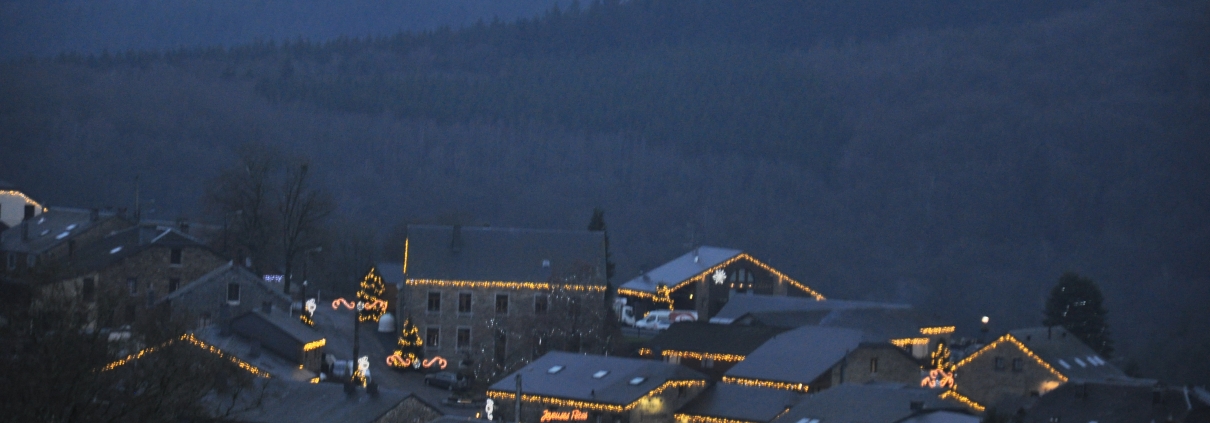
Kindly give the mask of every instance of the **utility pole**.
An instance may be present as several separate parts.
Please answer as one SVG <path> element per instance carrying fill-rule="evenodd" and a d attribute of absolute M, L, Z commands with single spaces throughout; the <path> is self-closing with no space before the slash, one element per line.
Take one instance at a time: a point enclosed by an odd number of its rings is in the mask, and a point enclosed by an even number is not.
<path fill-rule="evenodd" d="M 354 332 L 353 353 L 354 371 L 350 373 L 351 378 L 355 383 L 356 364 L 359 357 L 359 316 L 364 307 L 364 302 L 358 301 L 356 304 L 355 312 L 353 316 Z"/>

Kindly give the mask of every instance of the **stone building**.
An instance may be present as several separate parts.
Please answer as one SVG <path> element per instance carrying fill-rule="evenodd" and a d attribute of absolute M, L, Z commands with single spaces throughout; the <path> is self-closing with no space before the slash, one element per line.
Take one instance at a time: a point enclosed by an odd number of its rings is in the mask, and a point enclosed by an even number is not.
<path fill-rule="evenodd" d="M 103 327 L 119 326 L 131 323 L 149 308 L 184 285 L 220 267 L 228 264 L 228 260 L 190 236 L 170 228 L 131 227 L 110 234 L 83 247 L 66 263 L 65 275 L 69 276 L 60 282 L 41 286 L 44 295 L 65 295 L 77 298 L 86 303 L 97 304 L 98 297 L 105 300 L 103 306 L 94 308 L 95 317 Z"/>
<path fill-rule="evenodd" d="M 39 267 L 57 270 L 61 270 L 62 263 L 76 259 L 85 247 L 117 231 L 133 227 L 134 223 L 114 213 L 96 210 L 54 207 L 50 208 L 27 206 L 24 211 L 24 218 L 0 234 L 0 254 L 4 261 L 0 274 L 10 279 L 31 281 L 32 271 Z"/>
<path fill-rule="evenodd" d="M 487 393 L 497 412 L 494 418 L 511 421 L 519 376 L 522 399 L 521 420 L 530 422 L 571 421 L 614 423 L 671 423 L 675 412 L 707 388 L 706 376 L 679 365 L 649 360 L 558 352 L 551 352 L 491 386 Z"/>
<path fill-rule="evenodd" d="M 399 294 L 399 322 L 410 315 L 420 331 L 428 356 L 439 355 L 464 366 L 474 366 L 480 379 L 491 380 L 536 358 L 549 350 L 602 351 L 606 344 L 605 273 L 605 245 L 603 232 L 452 226 L 408 225 L 402 267 L 404 282 Z"/>
<path fill-rule="evenodd" d="M 1061 327 L 1040 327 L 1014 330 L 983 347 L 957 363 L 954 377 L 957 386 L 955 392 L 979 408 L 1019 402 L 1024 399 L 1041 396 L 1068 382 L 1117 382 L 1131 380 L 1122 371 L 1102 358 L 1073 335 Z"/>
<path fill-rule="evenodd" d="M 225 324 L 234 318 L 255 310 L 281 314 L 288 314 L 291 301 L 278 287 L 258 277 L 249 270 L 233 263 L 228 262 L 191 281 L 158 300 L 163 304 L 177 317 L 198 319 L 199 326 L 205 326 L 212 323 Z"/>
<path fill-rule="evenodd" d="M 619 297 L 624 298 L 636 317 L 641 317 L 651 310 L 658 309 L 697 310 L 700 320 L 706 320 L 718 313 L 733 296 L 751 294 L 808 297 L 818 300 L 825 299 L 820 293 L 740 250 L 701 246 L 621 285 L 618 290 Z"/>

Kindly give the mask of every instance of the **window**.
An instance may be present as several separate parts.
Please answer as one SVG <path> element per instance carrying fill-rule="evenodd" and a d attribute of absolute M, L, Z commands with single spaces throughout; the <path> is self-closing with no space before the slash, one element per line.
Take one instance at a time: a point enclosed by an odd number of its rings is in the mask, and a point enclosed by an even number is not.
<path fill-rule="evenodd" d="M 874 357 L 870 359 L 870 373 L 877 373 L 878 371 L 878 357 Z"/>
<path fill-rule="evenodd" d="M 33 254 L 29 254 L 26 258 L 27 263 L 27 268 L 31 268 L 35 267 L 36 263 L 37 256 Z"/>
<path fill-rule="evenodd" d="M 126 320 L 127 323 L 134 323 L 136 316 L 136 306 L 133 304 L 127 304 L 125 308 Z"/>
<path fill-rule="evenodd" d="M 470 343 L 471 330 L 472 329 L 468 328 L 461 327 L 457 329 L 456 346 L 457 351 L 465 351 L 470 349 Z"/>
<path fill-rule="evenodd" d="M 179 288 L 180 282 L 180 278 L 170 278 L 169 280 L 168 287 L 168 291 L 169 293 L 174 292 Z"/>
<path fill-rule="evenodd" d="M 996 357 L 995 356 L 994 361 L 995 370 L 1000 371 L 1004 370 L 1006 368 L 1005 361 L 1003 357 Z"/>
<path fill-rule="evenodd" d="M 507 314 L 508 312 L 509 298 L 507 294 L 496 294 L 495 309 L 497 314 Z"/>
<path fill-rule="evenodd" d="M 545 294 L 536 294 L 534 298 L 534 310 L 535 314 L 544 314 L 547 312 L 549 304 L 549 295 Z"/>
<path fill-rule="evenodd" d="M 182 250 L 179 248 L 173 248 L 170 252 L 170 264 L 174 265 L 178 265 L 182 264 Z"/>
<path fill-rule="evenodd" d="M 84 278 L 82 283 L 81 292 L 83 300 L 90 302 L 95 300 L 95 279 L 90 277 L 88 278 Z"/>
<path fill-rule="evenodd" d="M 459 293 L 458 308 L 458 313 L 471 313 L 473 301 L 472 293 Z"/>
<path fill-rule="evenodd" d="M 136 277 L 128 277 L 127 280 L 129 295 L 133 296 L 138 294 L 138 285 Z"/>
<path fill-rule="evenodd" d="M 426 333 L 425 342 L 429 348 L 440 348 L 440 327 L 426 327 Z"/>
<path fill-rule="evenodd" d="M 147 303 L 146 307 L 149 308 L 153 307 L 156 297 L 154 288 L 149 288 L 149 289 L 147 293 Z"/>
<path fill-rule="evenodd" d="M 240 286 L 237 282 L 228 283 L 227 290 L 227 302 L 230 304 L 235 305 L 240 302 Z"/>
<path fill-rule="evenodd" d="M 441 304 L 441 292 L 429 292 L 427 299 L 427 312 L 440 312 Z"/>
<path fill-rule="evenodd" d="M 1019 357 L 1015 358 L 1013 358 L 1012 363 L 1012 370 L 1015 372 L 1019 372 L 1023 371 L 1023 359 Z"/>

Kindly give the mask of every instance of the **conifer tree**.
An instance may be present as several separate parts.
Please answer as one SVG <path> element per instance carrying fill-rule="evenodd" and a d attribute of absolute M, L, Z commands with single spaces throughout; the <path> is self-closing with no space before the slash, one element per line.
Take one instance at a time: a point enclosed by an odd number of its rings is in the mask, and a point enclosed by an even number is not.
<path fill-rule="evenodd" d="M 361 281 L 356 295 L 358 300 L 367 306 L 359 312 L 359 321 L 363 322 L 368 321 L 377 321 L 386 311 L 386 301 L 382 297 L 385 292 L 385 286 L 381 277 L 375 268 L 372 268 L 370 272 Z"/>
<path fill-rule="evenodd" d="M 419 330 L 413 323 L 410 315 L 405 318 L 401 327 L 401 331 L 397 343 L 397 348 L 393 354 L 403 359 L 402 363 L 410 367 L 416 368 L 423 356 L 423 341 L 419 334 Z"/>
<path fill-rule="evenodd" d="M 1092 280 L 1071 272 L 1063 274 L 1051 292 L 1046 304 L 1043 324 L 1047 326 L 1062 326 L 1098 353 L 1109 358 L 1114 350 L 1108 333 L 1102 294 L 1099 288 Z"/>

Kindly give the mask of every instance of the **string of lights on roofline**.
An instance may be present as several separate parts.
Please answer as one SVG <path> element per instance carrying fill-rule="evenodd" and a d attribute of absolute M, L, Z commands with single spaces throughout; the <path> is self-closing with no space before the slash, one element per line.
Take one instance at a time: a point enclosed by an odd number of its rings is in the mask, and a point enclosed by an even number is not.
<path fill-rule="evenodd" d="M 1023 351 L 1027 356 L 1031 358 L 1044 368 L 1048 370 L 1059 378 L 1061 382 L 1066 383 L 1069 379 L 1056 369 L 1048 364 L 1022 343 L 1010 334 L 1005 335 L 984 347 L 957 363 L 954 367 L 959 368 L 967 364 L 987 352 L 994 349 L 1001 344 L 1007 342 L 1013 344 Z"/>
<path fill-rule="evenodd" d="M 689 351 L 669 350 L 663 350 L 660 356 L 669 357 L 674 356 L 676 357 L 702 360 L 708 358 L 715 361 L 732 362 L 738 362 L 744 360 L 745 356 L 734 354 L 712 353 L 706 353 Z M 643 356 L 649 356 L 653 355 L 653 351 L 648 348 L 640 348 L 638 352 Z"/>
<path fill-rule="evenodd" d="M 311 351 L 322 347 L 326 345 L 326 338 L 321 338 L 321 339 L 314 341 L 308 343 L 303 346 L 303 351 L 308 352 L 306 351 Z"/>
<path fill-rule="evenodd" d="M 758 423 L 754 421 L 733 419 L 699 415 L 680 413 L 675 413 L 674 417 L 678 423 Z"/>
<path fill-rule="evenodd" d="M 538 395 L 522 394 L 522 402 L 538 403 L 560 407 L 582 408 L 597 411 L 616 413 L 624 412 L 634 408 L 645 398 L 659 395 L 669 388 L 688 388 L 705 387 L 707 382 L 700 380 L 669 380 L 659 386 L 638 399 L 626 405 L 622 405 L 589 401 L 574 400 Z M 516 397 L 515 393 L 504 391 L 489 390 L 486 396 L 499 400 L 512 400 Z"/>
<path fill-rule="evenodd" d="M 146 348 L 136 353 L 102 367 L 99 371 L 108 371 L 126 364 L 131 361 L 137 360 L 157 350 L 168 346 L 179 340 L 185 341 L 201 349 L 216 355 L 222 358 L 226 358 L 234 364 L 256 376 L 266 378 L 271 377 L 268 373 L 232 355 L 225 353 L 217 347 L 206 343 L 198 339 L 192 334 L 185 334 L 177 338 L 167 341 L 157 346 Z"/>
<path fill-rule="evenodd" d="M 929 338 L 902 338 L 898 339 L 892 339 L 890 343 L 898 347 L 903 348 L 907 348 L 913 345 L 927 345 L 929 342 Z"/>
<path fill-rule="evenodd" d="M 425 286 L 449 288 L 474 288 L 507 289 L 552 290 L 559 288 L 575 291 L 604 292 L 606 288 L 602 285 L 560 284 L 555 284 L 544 282 L 521 282 L 499 281 L 472 281 L 450 280 L 414 279 L 410 279 L 405 283 L 410 286 Z"/>
<path fill-rule="evenodd" d="M 693 281 L 704 280 L 712 273 L 740 260 L 747 260 L 753 264 L 769 272 L 812 296 L 817 300 L 826 300 L 824 296 L 792 278 L 776 270 L 746 253 L 742 253 L 730 259 L 705 270 L 670 287 L 666 287 L 662 290 L 657 286 L 657 293 L 622 288 L 618 288 L 618 294 L 648 299 L 657 302 L 667 302 L 671 304 L 670 293 L 686 286 L 690 286 Z"/>
<path fill-rule="evenodd" d="M 0 190 L 0 195 L 13 195 L 21 198 L 25 201 L 30 203 L 39 209 L 44 213 L 48 211 L 48 208 L 46 207 L 19 191 L 11 190 Z"/>
<path fill-rule="evenodd" d="M 925 327 L 920 329 L 920 333 L 924 335 L 941 335 L 953 333 L 957 328 L 954 326 L 940 326 L 938 327 Z"/>
<path fill-rule="evenodd" d="M 947 390 L 940 394 L 939 398 L 944 399 L 953 399 L 965 405 L 978 412 L 982 412 L 986 409 L 984 406 L 962 395 L 951 389 L 952 390 Z"/>
<path fill-rule="evenodd" d="M 757 379 L 745 378 L 740 378 L 728 376 L 724 376 L 721 382 L 745 386 L 760 387 L 794 391 L 804 393 L 809 391 L 809 385 L 801 383 L 790 383 Z"/>

